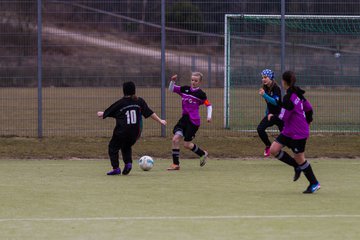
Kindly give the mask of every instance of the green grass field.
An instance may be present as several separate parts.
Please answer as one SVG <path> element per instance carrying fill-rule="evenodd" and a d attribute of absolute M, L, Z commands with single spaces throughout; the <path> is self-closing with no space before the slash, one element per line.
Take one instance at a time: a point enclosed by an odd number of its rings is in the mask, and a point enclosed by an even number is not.
<path fill-rule="evenodd" d="M 53 239 L 159 239 L 257 239 L 277 240 L 282 239 L 314 239 L 318 240 L 345 239 L 357 239 L 360 234 L 360 187 L 359 180 L 360 164 L 358 159 L 339 159 L 335 160 L 317 159 L 311 160 L 313 168 L 322 185 L 322 190 L 312 195 L 305 195 L 301 193 L 307 185 L 304 175 L 296 182 L 292 182 L 292 169 L 273 159 L 264 160 L 256 159 L 211 159 L 203 169 L 198 166 L 198 160 L 183 160 L 181 172 L 170 172 L 164 171 L 171 161 L 155 159 L 155 167 L 149 172 L 141 171 L 136 165 L 129 176 L 105 176 L 105 172 L 110 170 L 108 160 L 0 160 L 1 203 L 0 208 L 0 239 Z"/>

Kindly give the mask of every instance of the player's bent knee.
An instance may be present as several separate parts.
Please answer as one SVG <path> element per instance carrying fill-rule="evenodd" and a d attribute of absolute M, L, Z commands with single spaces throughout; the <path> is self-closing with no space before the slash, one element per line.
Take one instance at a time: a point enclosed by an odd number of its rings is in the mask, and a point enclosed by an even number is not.
<path fill-rule="evenodd" d="M 172 139 L 172 143 L 174 144 L 178 144 L 179 143 L 181 138 L 176 136 L 175 135 Z"/>
<path fill-rule="evenodd" d="M 276 148 L 278 147 L 271 146 L 270 148 L 270 152 L 272 156 L 277 156 L 281 150 L 281 149 Z"/>
<path fill-rule="evenodd" d="M 280 151 L 274 151 L 272 152 L 271 150 L 270 152 L 272 156 L 277 157 L 279 155 Z"/>
<path fill-rule="evenodd" d="M 192 143 L 190 142 L 184 142 L 184 147 L 188 149 L 192 149 Z"/>

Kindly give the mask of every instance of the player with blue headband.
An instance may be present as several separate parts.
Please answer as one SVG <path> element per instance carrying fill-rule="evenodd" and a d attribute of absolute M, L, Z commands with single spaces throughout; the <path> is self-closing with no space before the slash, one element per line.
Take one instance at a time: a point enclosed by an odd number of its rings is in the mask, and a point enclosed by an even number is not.
<path fill-rule="evenodd" d="M 265 69 L 261 72 L 262 80 L 262 85 L 259 90 L 259 94 L 263 97 L 266 103 L 266 109 L 264 118 L 262 119 L 257 128 L 258 134 L 265 146 L 264 157 L 270 157 L 270 149 L 271 143 L 267 134 L 266 129 L 274 125 L 278 127 L 279 131 L 281 131 L 283 127 L 283 122 L 277 117 L 280 113 L 281 107 L 281 90 L 275 80 L 275 75 L 273 71 L 269 69 Z"/>
<path fill-rule="evenodd" d="M 269 80 L 274 80 L 274 72 L 272 70 L 268 69 L 264 69 L 261 74 L 262 76 L 266 76 L 267 77 L 271 79 Z"/>

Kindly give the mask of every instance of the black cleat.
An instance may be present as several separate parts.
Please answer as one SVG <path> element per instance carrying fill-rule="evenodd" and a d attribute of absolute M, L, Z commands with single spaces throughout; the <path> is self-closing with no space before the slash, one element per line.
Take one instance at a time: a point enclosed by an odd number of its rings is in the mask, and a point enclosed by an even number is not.
<path fill-rule="evenodd" d="M 122 173 L 124 175 L 128 175 L 132 169 L 132 163 L 127 163 L 127 165 L 126 163 Z"/>
<path fill-rule="evenodd" d="M 121 173 L 121 169 L 120 168 L 116 168 L 111 171 L 106 174 L 108 175 L 120 175 Z"/>
<path fill-rule="evenodd" d="M 301 174 L 302 171 L 300 167 L 294 167 L 294 171 L 295 171 L 293 179 L 293 181 L 296 181 L 300 178 Z"/>
<path fill-rule="evenodd" d="M 318 182 L 314 184 L 310 184 L 307 188 L 303 193 L 306 194 L 311 194 L 319 190 L 321 187 L 319 182 Z"/>

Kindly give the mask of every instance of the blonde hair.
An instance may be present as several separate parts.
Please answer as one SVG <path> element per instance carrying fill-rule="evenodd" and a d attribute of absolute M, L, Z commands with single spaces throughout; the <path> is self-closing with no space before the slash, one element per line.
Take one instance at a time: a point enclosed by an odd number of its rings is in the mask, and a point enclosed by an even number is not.
<path fill-rule="evenodd" d="M 262 88 L 266 91 L 264 92 L 271 92 L 274 87 L 274 86 L 278 86 L 277 82 L 276 82 L 274 78 L 272 81 L 271 79 L 271 83 L 270 86 L 268 86 L 264 84 L 262 84 Z"/>
<path fill-rule="evenodd" d="M 190 76 L 195 76 L 201 78 L 198 80 L 202 81 L 203 79 L 203 74 L 200 72 L 192 72 L 192 75 Z"/>

